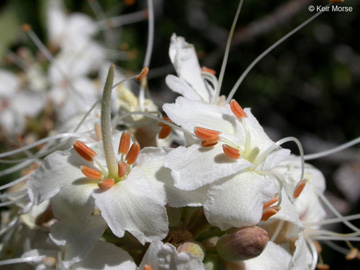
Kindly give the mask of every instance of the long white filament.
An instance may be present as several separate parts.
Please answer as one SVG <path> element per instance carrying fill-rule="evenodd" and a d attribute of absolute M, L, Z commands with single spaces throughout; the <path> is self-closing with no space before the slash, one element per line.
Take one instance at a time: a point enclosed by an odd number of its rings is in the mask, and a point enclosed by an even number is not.
<path fill-rule="evenodd" d="M 149 11 L 148 20 L 148 34 L 147 45 L 144 62 L 143 67 L 149 67 L 150 65 L 151 58 L 153 49 L 154 37 L 154 15 L 153 2 L 152 0 L 148 0 L 148 7 Z M 140 110 L 144 111 L 145 95 L 145 86 L 141 83 L 139 94 L 139 104 Z M 146 80 L 146 78 L 143 79 Z"/>
<path fill-rule="evenodd" d="M 211 103 L 215 104 L 217 100 L 220 95 L 220 92 L 225 71 L 229 53 L 232 39 L 235 29 L 236 24 L 238 20 L 239 15 L 241 10 L 242 5 L 244 1 L 245 0 L 240 0 L 232 25 L 228 38 L 225 51 L 223 60 L 219 76 L 219 80 L 217 85 L 216 88 L 215 93 L 211 102 Z"/>
<path fill-rule="evenodd" d="M 360 137 L 357 138 L 352 140 L 346 143 L 332 149 L 327 150 L 322 152 L 311 154 L 305 155 L 304 158 L 306 160 L 311 160 L 320 158 L 342 151 L 355 145 L 359 143 L 360 143 Z"/>
<path fill-rule="evenodd" d="M 229 103 L 233 97 L 240 85 L 248 74 L 257 63 L 261 60 L 270 52 L 284 41 L 315 19 L 320 15 L 321 15 L 323 11 L 317 13 L 304 22 L 284 36 L 275 43 L 272 45 L 256 58 L 247 68 L 242 74 L 230 92 L 227 98 L 226 102 Z"/>
<path fill-rule="evenodd" d="M 80 137 L 80 134 L 76 133 L 62 133 L 64 134 L 60 134 L 45 138 L 37 141 L 33 143 L 22 147 L 15 150 L 10 151 L 3 153 L 0 154 L 0 158 L 1 158 L 13 155 L 19 153 L 24 152 L 24 151 L 32 148 L 42 144 L 50 141 L 59 139 L 63 138 L 67 138 L 71 137 L 76 138 Z"/>

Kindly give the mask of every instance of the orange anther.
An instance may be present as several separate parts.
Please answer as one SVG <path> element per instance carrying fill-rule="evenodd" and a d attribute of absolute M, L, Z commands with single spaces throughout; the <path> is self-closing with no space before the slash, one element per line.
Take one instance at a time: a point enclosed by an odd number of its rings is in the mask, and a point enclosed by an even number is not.
<path fill-rule="evenodd" d="M 223 146 L 223 150 L 226 156 L 233 159 L 239 159 L 240 157 L 240 155 L 239 150 L 228 145 L 224 144 Z"/>
<path fill-rule="evenodd" d="M 263 212 L 261 219 L 261 221 L 266 221 L 272 216 L 276 214 L 280 209 L 281 208 L 277 206 L 273 206 L 273 207 L 268 208 L 265 210 Z"/>
<path fill-rule="evenodd" d="M 80 168 L 82 172 L 86 177 L 96 180 L 100 180 L 102 177 L 102 173 L 99 171 L 95 169 L 85 166 L 81 166 Z"/>
<path fill-rule="evenodd" d="M 347 254 L 345 258 L 347 259 L 345 260 L 352 260 L 358 257 L 359 251 L 357 248 L 352 248 L 348 254 Z"/>
<path fill-rule="evenodd" d="M 31 26 L 28 24 L 23 24 L 21 27 L 22 31 L 27 32 L 31 30 Z"/>
<path fill-rule="evenodd" d="M 206 67 L 202 67 L 201 70 L 202 71 L 207 72 L 211 74 L 216 75 L 216 71 L 212 69 Z"/>
<path fill-rule="evenodd" d="M 202 142 L 202 146 L 205 147 L 211 147 L 217 144 L 219 140 L 219 136 L 215 136 L 217 137 L 212 137 L 208 139 L 203 140 Z"/>
<path fill-rule="evenodd" d="M 98 182 L 98 184 L 99 188 L 105 190 L 111 188 L 113 185 L 114 187 L 115 182 L 114 179 L 110 178 L 111 179 L 105 179 Z"/>
<path fill-rule="evenodd" d="M 124 131 L 121 136 L 120 142 L 119 144 L 118 153 L 127 154 L 128 151 L 130 146 L 130 133 L 126 131 Z"/>
<path fill-rule="evenodd" d="M 170 118 L 166 117 L 164 117 L 160 118 L 170 123 L 173 123 Z M 168 126 L 166 123 L 160 122 L 157 124 L 162 127 L 167 126 Z"/>
<path fill-rule="evenodd" d="M 160 139 L 163 139 L 167 137 L 168 137 L 168 136 L 171 132 L 172 131 L 172 127 L 168 126 L 163 126 L 160 131 L 158 135 L 159 140 Z"/>
<path fill-rule="evenodd" d="M 237 101 L 233 100 L 231 100 L 230 105 L 231 110 L 237 118 L 242 118 L 247 117 L 247 115 Z"/>
<path fill-rule="evenodd" d="M 138 80 L 143 80 L 141 79 L 145 78 L 149 71 L 149 68 L 148 67 L 144 67 L 140 73 L 135 79 Z"/>
<path fill-rule="evenodd" d="M 23 140 L 21 134 L 17 133 L 16 136 L 19 146 L 21 146 L 23 144 Z"/>
<path fill-rule="evenodd" d="M 293 196 L 295 199 L 299 197 L 299 196 L 302 192 L 306 184 L 306 180 L 301 180 L 296 186 L 294 192 L 293 191 Z"/>
<path fill-rule="evenodd" d="M 143 268 L 143 270 L 152 270 L 152 267 L 148 265 L 145 265 Z"/>
<path fill-rule="evenodd" d="M 88 161 L 92 161 L 93 159 L 97 154 L 90 148 L 83 143 L 79 141 L 75 141 L 75 142 L 73 145 L 74 148 L 77 153 L 86 160 Z"/>
<path fill-rule="evenodd" d="M 127 164 L 131 165 L 132 164 L 135 162 L 138 156 L 140 149 L 140 147 L 138 143 L 133 143 L 126 157 Z"/>
<path fill-rule="evenodd" d="M 219 136 L 220 132 L 218 131 L 208 129 L 199 127 L 195 127 L 194 130 L 195 135 L 201 139 L 205 140 Z"/>
<path fill-rule="evenodd" d="M 118 176 L 121 178 L 125 175 L 127 171 L 128 165 L 126 162 L 122 161 L 118 163 Z"/>
<path fill-rule="evenodd" d="M 329 270 L 330 268 L 330 266 L 325 264 L 319 264 L 321 263 L 317 264 L 316 268 L 319 270 Z"/>
<path fill-rule="evenodd" d="M 128 6 L 134 5 L 135 4 L 135 0 L 125 0 L 125 4 Z"/>
<path fill-rule="evenodd" d="M 277 195 L 275 196 L 270 200 L 269 201 L 264 203 L 263 208 L 264 209 L 268 208 L 269 207 L 273 204 L 277 202 L 278 202 L 278 198 Z"/>

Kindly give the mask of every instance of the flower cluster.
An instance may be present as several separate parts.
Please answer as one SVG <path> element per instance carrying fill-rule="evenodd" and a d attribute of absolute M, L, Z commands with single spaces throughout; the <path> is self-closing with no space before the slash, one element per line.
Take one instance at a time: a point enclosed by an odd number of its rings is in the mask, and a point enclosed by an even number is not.
<path fill-rule="evenodd" d="M 173 103 L 164 104 L 160 110 L 150 99 L 139 98 L 127 89 L 119 91 L 119 97 L 113 95 L 115 66 L 111 65 L 107 74 L 102 94 L 101 110 L 93 110 L 92 105 L 98 101 L 98 92 L 87 76 L 92 68 L 101 69 L 107 62 L 99 45 L 90 41 L 97 27 L 80 15 L 66 15 L 59 10 L 58 2 L 52 0 L 49 8 L 50 18 L 59 22 L 48 21 L 50 45 L 59 50 L 49 70 L 51 84 L 50 97 L 54 97 L 60 129 L 66 132 L 78 124 L 73 133 L 61 133 L 8 153 L 0 154 L 0 158 L 23 151 L 28 156 L 17 165 L 1 172 L 0 176 L 22 169 L 22 176 L 14 182 L 1 186 L 1 190 L 8 189 L 0 197 L 9 209 L 1 212 L 0 245 L 1 265 L 25 264 L 37 269 L 133 269 L 143 270 L 290 269 L 327 269 L 321 258 L 321 240 L 345 240 L 349 247 L 348 258 L 360 256 L 350 242 L 359 240 L 360 230 L 348 221 L 359 216 L 344 218 L 330 206 L 337 218 L 326 220 L 325 206 L 329 204 L 325 196 L 325 179 L 320 171 L 304 161 L 301 145 L 297 139 L 292 137 L 273 142 L 249 108 L 242 108 L 238 101 L 219 95 L 220 84 L 213 70 L 200 67 L 194 46 L 174 34 L 171 38 L 169 54 L 177 75 L 168 75 L 165 80 L 169 88 L 180 95 Z M 0 75 L 10 92 L 1 90 L 12 101 L 21 101 L 23 97 L 15 98 L 19 83 L 14 75 L 4 71 Z M 324 223 L 343 222 L 355 232 L 345 235 L 338 234 L 321 228 Z M 281 146 L 290 140 L 299 146 L 300 155 L 296 156 Z M 138 75 L 123 81 L 136 80 L 143 86 L 149 69 L 145 67 Z M 7 113 L 13 113 L 13 118 L 26 113 L 15 110 L 16 106 L 2 101 Z M 36 154 L 27 150 L 36 145 L 43 145 Z M 40 110 L 35 106 L 28 116 L 36 115 Z M 73 63 L 74 57 L 85 60 Z M 13 132 L 22 133 L 11 127 L 7 128 Z"/>

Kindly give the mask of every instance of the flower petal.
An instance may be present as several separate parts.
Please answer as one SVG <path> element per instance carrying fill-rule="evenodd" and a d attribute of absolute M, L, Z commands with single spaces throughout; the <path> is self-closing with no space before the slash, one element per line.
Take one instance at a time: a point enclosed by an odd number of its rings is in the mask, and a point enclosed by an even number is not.
<path fill-rule="evenodd" d="M 144 269 L 144 266 L 147 265 L 153 269 L 172 270 L 176 269 L 177 270 L 200 270 L 205 269 L 200 259 L 195 256 L 185 252 L 178 253 L 175 247 L 169 243 L 163 244 L 160 240 L 152 242 L 144 256 L 142 261 L 138 269 Z"/>
<path fill-rule="evenodd" d="M 50 237 L 57 245 L 66 246 L 67 250 L 64 260 L 64 264 L 68 266 L 83 259 L 94 246 L 105 230 L 106 224 L 100 215 L 92 215 L 94 208 L 94 200 L 91 195 L 95 187 L 97 187 L 94 180 L 87 179 L 86 181 L 91 183 L 76 183 L 78 184 L 63 187 L 62 189 L 51 201 L 52 208 L 54 215 L 59 221 L 52 225 L 50 229 Z"/>
<path fill-rule="evenodd" d="M 171 38 L 169 53 L 170 58 L 179 77 L 185 80 L 195 91 L 201 98 L 201 99 L 207 103 L 211 101 L 211 94 L 207 89 L 201 75 L 201 70 L 196 53 L 194 46 L 191 44 L 187 43 L 183 37 L 177 37 L 174 33 Z"/>
<path fill-rule="evenodd" d="M 248 167 L 252 166 L 252 164 L 246 160 L 242 159 L 234 160 L 229 158 L 223 153 L 221 145 L 216 145 L 213 147 L 205 148 L 198 145 L 193 145 L 189 147 L 179 147 L 171 151 L 166 157 L 164 162 L 164 166 L 172 170 L 171 174 L 174 179 L 175 187 L 184 190 L 194 190 L 205 185 L 234 174 Z"/>
<path fill-rule="evenodd" d="M 165 196 L 164 191 L 160 190 L 149 181 L 139 167 L 134 167 L 125 180 L 118 183 L 108 190 L 104 191 L 98 190 L 93 193 L 96 205 L 100 210 L 103 217 L 106 221 L 113 233 L 119 237 L 123 236 L 126 230 L 135 236 L 141 243 L 150 242 L 157 239 L 161 239 L 165 237 L 168 231 L 168 222 L 165 206 Z"/>
<path fill-rule="evenodd" d="M 175 104 L 164 104 L 163 109 L 171 120 L 182 127 L 191 132 L 193 132 L 195 127 L 200 127 L 214 130 L 219 131 L 226 134 L 234 135 L 237 128 L 237 124 L 233 115 L 226 108 L 215 105 L 206 104 L 196 101 L 186 99 L 182 97 L 177 97 Z"/>
<path fill-rule="evenodd" d="M 244 265 L 245 265 L 244 269 L 249 270 L 286 270 L 291 268 L 287 268 L 291 258 L 290 253 L 282 247 L 278 245 L 273 242 L 269 241 L 265 249 L 262 254 L 255 258 L 248 260 L 244 261 Z"/>
<path fill-rule="evenodd" d="M 92 163 L 84 160 L 73 150 L 66 151 L 58 151 L 51 154 L 45 158 L 42 164 L 33 175 L 30 176 L 27 183 L 29 196 L 32 202 L 37 205 L 45 200 L 50 199 L 58 193 L 63 186 L 70 185 L 77 179 L 85 178 L 80 169 L 81 165 L 92 167 Z"/>
<path fill-rule="evenodd" d="M 181 95 L 190 100 L 198 100 L 198 101 L 202 100 L 200 95 L 191 87 L 189 85 L 184 79 L 177 77 L 173 75 L 168 75 L 166 78 L 166 83 L 169 88 L 173 91 Z"/>
<path fill-rule="evenodd" d="M 101 240 L 97 242 L 95 246 L 84 260 L 80 262 L 73 265 L 71 269 L 82 270 L 94 270 L 98 269 L 109 270 L 136 270 L 136 265 L 130 255 L 126 251 L 121 248 L 107 242 Z"/>
<path fill-rule="evenodd" d="M 276 192 L 275 186 L 272 180 L 265 176 L 258 175 L 256 172 L 246 172 L 240 173 L 227 179 L 216 185 L 213 185 L 209 192 L 209 200 L 205 203 L 204 208 L 205 214 L 209 222 L 213 225 L 217 226 L 222 230 L 226 230 L 232 227 L 240 228 L 241 227 L 254 225 L 258 224 L 262 216 L 263 204 L 274 196 Z"/>

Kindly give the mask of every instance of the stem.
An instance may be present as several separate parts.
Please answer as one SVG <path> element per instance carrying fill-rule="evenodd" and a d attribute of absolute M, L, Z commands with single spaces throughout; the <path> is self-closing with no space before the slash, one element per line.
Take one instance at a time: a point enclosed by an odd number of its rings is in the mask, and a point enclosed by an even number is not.
<path fill-rule="evenodd" d="M 104 88 L 102 101 L 101 114 L 101 127 L 103 142 L 104 152 L 107 165 L 108 169 L 108 178 L 116 178 L 118 173 L 117 164 L 115 156 L 114 149 L 112 144 L 111 119 L 111 95 L 114 76 L 114 65 L 112 64 L 109 69 Z"/>

